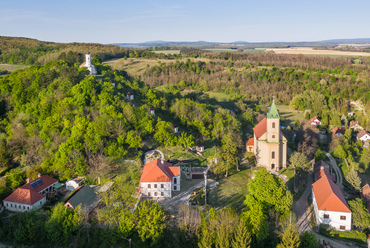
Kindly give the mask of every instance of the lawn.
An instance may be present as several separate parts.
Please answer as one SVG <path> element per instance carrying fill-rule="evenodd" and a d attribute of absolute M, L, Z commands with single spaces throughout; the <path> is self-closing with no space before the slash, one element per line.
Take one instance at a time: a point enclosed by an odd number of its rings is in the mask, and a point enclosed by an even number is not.
<path fill-rule="evenodd" d="M 231 207 L 235 209 L 239 212 L 243 211 L 244 205 L 243 203 L 248 192 L 247 184 L 252 174 L 252 169 L 245 169 L 239 172 L 233 171 L 229 172 L 232 174 L 225 178 L 224 175 L 219 175 L 217 180 L 219 183 L 218 187 L 212 189 L 208 194 L 208 204 L 216 208 Z"/>
<path fill-rule="evenodd" d="M 263 53 L 264 51 L 265 50 L 257 49 L 246 49 L 248 50 L 243 50 L 243 52 L 252 53 Z"/>
<path fill-rule="evenodd" d="M 4 64 L 0 64 L 0 70 L 6 70 L 12 72 L 16 70 L 21 69 L 28 67 L 30 66 L 20 65 Z M 4 76 L 6 75 L 2 75 L 0 76 Z"/>
<path fill-rule="evenodd" d="M 153 51 L 151 52 L 158 53 L 162 53 L 167 55 L 168 54 L 180 54 L 180 50 L 162 50 L 160 51 Z"/>
<path fill-rule="evenodd" d="M 287 105 L 277 105 L 277 108 L 281 117 L 285 118 L 286 126 L 293 126 L 295 121 L 297 120 L 301 121 L 304 120 L 304 115 L 303 111 L 295 110 L 291 108 Z"/>
<path fill-rule="evenodd" d="M 204 94 L 208 94 L 209 98 L 213 98 L 217 100 L 219 102 L 225 102 L 229 101 L 229 100 L 231 96 L 228 94 L 219 92 L 215 92 L 211 91 L 213 92 L 207 92 Z"/>

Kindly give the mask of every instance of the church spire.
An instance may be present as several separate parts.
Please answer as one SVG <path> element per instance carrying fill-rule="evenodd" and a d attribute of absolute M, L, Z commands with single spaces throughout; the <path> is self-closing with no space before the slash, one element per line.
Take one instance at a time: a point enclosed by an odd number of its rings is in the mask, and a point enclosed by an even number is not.
<path fill-rule="evenodd" d="M 274 101 L 274 99 L 267 114 L 267 118 L 274 119 L 280 119 L 280 117 Z"/>

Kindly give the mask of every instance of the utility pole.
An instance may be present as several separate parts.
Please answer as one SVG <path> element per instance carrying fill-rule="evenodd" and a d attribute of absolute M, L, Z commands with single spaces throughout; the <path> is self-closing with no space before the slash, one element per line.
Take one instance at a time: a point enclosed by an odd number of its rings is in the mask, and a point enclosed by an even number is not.
<path fill-rule="evenodd" d="M 131 248 L 131 238 L 127 241 L 129 241 L 129 248 Z"/>

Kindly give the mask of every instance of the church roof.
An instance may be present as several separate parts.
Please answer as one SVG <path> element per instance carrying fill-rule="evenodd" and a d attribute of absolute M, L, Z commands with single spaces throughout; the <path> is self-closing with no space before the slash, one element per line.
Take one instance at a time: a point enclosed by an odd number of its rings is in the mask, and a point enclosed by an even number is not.
<path fill-rule="evenodd" d="M 267 114 L 267 118 L 280 119 L 280 117 L 278 111 L 274 102 L 275 101 L 273 101 Z"/>
<path fill-rule="evenodd" d="M 257 140 L 267 131 L 267 118 L 265 118 L 257 124 L 253 129 L 255 135 Z"/>

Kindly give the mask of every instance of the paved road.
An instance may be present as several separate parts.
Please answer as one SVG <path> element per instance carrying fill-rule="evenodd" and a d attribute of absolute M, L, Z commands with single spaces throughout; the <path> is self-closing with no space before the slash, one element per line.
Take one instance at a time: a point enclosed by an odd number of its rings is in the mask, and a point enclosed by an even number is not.
<path fill-rule="evenodd" d="M 313 181 L 313 177 L 312 173 L 308 173 L 307 178 L 306 188 L 299 200 L 294 202 L 293 205 L 293 211 L 296 215 L 297 219 L 297 225 L 300 230 L 300 231 L 304 232 L 305 231 L 311 231 L 310 220 L 311 212 L 307 209 L 308 205 L 308 196 L 310 195 L 311 191 L 311 186 Z"/>
<path fill-rule="evenodd" d="M 322 152 L 329 158 L 330 162 L 330 163 L 336 174 L 336 183 L 341 189 L 342 187 L 343 181 L 343 177 L 341 172 L 337 164 L 335 159 L 328 153 L 325 151 Z"/>
<path fill-rule="evenodd" d="M 180 194 L 168 199 L 161 199 L 157 201 L 164 206 L 169 210 L 172 212 L 176 212 L 177 211 L 177 207 L 182 204 L 187 204 L 187 202 L 192 193 L 195 189 L 204 185 L 204 181 L 202 181 L 185 191 L 180 193 Z"/>
<path fill-rule="evenodd" d="M 357 110 L 363 111 L 364 115 L 366 115 L 366 112 L 358 103 L 354 102 L 350 102 L 350 104 L 354 105 L 359 109 Z"/>

